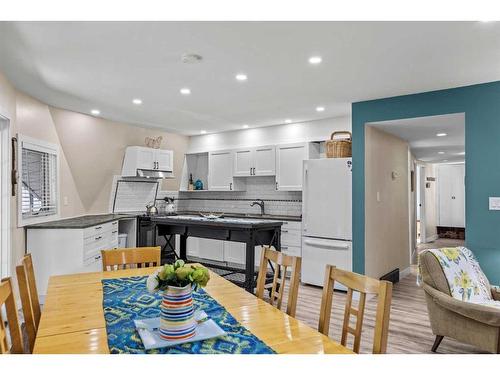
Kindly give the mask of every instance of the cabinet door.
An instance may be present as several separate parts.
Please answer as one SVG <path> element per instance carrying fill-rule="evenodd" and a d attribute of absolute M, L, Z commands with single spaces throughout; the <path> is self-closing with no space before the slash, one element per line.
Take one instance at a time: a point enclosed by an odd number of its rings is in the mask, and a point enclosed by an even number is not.
<path fill-rule="evenodd" d="M 219 151 L 217 152 L 210 152 L 209 157 L 209 165 L 208 188 L 210 190 L 233 190 L 233 156 L 231 151 Z"/>
<path fill-rule="evenodd" d="M 259 147 L 255 148 L 254 155 L 254 175 L 259 176 L 271 176 L 276 174 L 276 151 L 274 146 L 267 146 L 263 147 Z"/>
<path fill-rule="evenodd" d="M 219 261 L 224 261 L 224 241 L 220 240 L 208 239 L 202 238 L 198 238 L 198 255 L 200 258 Z"/>
<path fill-rule="evenodd" d="M 246 246 L 245 243 L 242 243 L 230 241 L 224 241 L 224 261 L 238 264 L 242 265 L 245 264 L 245 250 Z"/>
<path fill-rule="evenodd" d="M 277 190 L 294 191 L 298 191 L 302 190 L 303 166 L 303 160 L 305 160 L 307 155 L 306 144 L 296 144 L 294 145 L 280 145 L 276 147 L 276 180 L 277 184 L 276 186 Z"/>
<path fill-rule="evenodd" d="M 170 150 L 161 150 L 157 149 L 156 152 L 157 169 L 164 171 L 172 171 L 173 169 L 173 152 Z"/>
<path fill-rule="evenodd" d="M 154 149 L 145 148 L 141 147 L 136 149 L 137 155 L 137 169 L 145 169 L 150 170 L 155 169 L 156 155 L 156 150 Z"/>
<path fill-rule="evenodd" d="M 233 176 L 250 176 L 252 171 L 253 165 L 253 157 L 254 153 L 252 149 L 243 149 L 234 151 L 234 167 Z"/>

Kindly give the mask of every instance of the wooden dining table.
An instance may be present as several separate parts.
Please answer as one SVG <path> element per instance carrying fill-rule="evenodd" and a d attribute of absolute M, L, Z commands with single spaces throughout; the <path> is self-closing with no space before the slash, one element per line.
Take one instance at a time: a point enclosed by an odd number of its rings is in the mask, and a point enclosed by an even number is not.
<path fill-rule="evenodd" d="M 157 267 L 113 271 L 51 276 L 33 351 L 36 354 L 86 354 L 109 353 L 103 307 L 103 294 L 102 279 L 110 279 L 150 275 Z M 226 280 L 217 274 L 210 272 L 210 280 L 204 290 L 218 302 L 237 320 L 253 334 L 278 353 L 299 354 L 317 354 L 321 353 L 338 354 L 352 354 L 352 351 L 296 319 L 291 317 L 250 293 Z"/>

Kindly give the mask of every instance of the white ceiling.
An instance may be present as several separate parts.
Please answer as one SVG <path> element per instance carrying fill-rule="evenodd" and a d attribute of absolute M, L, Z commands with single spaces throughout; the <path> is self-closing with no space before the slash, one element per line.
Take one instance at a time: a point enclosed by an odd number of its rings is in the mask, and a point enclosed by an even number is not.
<path fill-rule="evenodd" d="M 212 132 L 239 129 L 242 125 L 263 126 L 279 124 L 288 118 L 297 122 L 345 115 L 349 115 L 351 102 L 491 81 L 500 79 L 500 24 L 475 22 L 0 22 L 0 68 L 19 89 L 51 105 L 85 113 L 94 108 L 100 109 L 102 117 L 135 124 L 159 127 L 186 134 L 198 134 L 202 129 Z M 199 64 L 183 64 L 180 59 L 185 52 L 203 55 L 203 62 Z M 307 60 L 312 55 L 322 55 L 323 63 L 312 67 Z M 236 82 L 234 75 L 241 72 L 248 74 L 248 82 Z M 181 96 L 178 90 L 188 86 L 193 93 L 189 96 Z M 143 100 L 143 106 L 135 106 L 131 102 L 136 96 Z M 325 112 L 315 112 L 317 106 L 326 106 Z"/>
<path fill-rule="evenodd" d="M 388 133 L 392 134 L 408 142 L 411 150 L 416 159 L 427 162 L 433 163 L 450 162 L 463 162 L 465 158 L 465 117 L 464 113 L 414 118 L 390 121 L 369 123 L 368 124 Z M 435 135 L 439 133 L 445 133 L 448 135 L 440 137 Z"/>

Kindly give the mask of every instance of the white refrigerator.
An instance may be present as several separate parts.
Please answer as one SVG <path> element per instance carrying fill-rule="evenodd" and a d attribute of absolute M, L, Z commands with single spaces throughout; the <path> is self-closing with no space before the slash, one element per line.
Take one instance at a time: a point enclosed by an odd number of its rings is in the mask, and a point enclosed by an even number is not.
<path fill-rule="evenodd" d="M 313 285 L 323 286 L 326 264 L 332 265 L 352 272 L 352 158 L 327 158 L 327 159 L 304 160 L 303 177 L 303 201 L 302 216 L 303 220 L 302 233 L 302 264 L 301 281 Z M 335 285 L 339 289 L 346 289 L 341 285 Z"/>

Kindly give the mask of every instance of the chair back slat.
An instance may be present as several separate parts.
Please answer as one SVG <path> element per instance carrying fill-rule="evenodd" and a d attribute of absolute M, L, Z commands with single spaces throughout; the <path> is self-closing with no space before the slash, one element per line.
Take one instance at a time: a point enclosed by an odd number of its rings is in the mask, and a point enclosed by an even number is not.
<path fill-rule="evenodd" d="M 23 313 L 30 352 L 32 352 L 41 316 L 41 312 L 33 265 L 31 254 L 28 254 L 21 259 L 21 264 L 16 267 L 16 273 Z"/>
<path fill-rule="evenodd" d="M 102 257 L 103 271 L 124 270 L 134 268 L 141 268 L 149 266 L 161 266 L 161 247 L 156 247 L 125 248 L 122 249 L 104 250 L 101 251 Z"/>
<path fill-rule="evenodd" d="M 268 269 L 268 262 L 273 266 L 274 272 L 270 295 L 269 304 L 274 305 L 280 310 L 282 306 L 288 268 L 291 270 L 291 274 L 286 313 L 294 318 L 296 311 L 297 299 L 300 274 L 301 258 L 287 255 L 267 247 L 263 247 L 261 256 L 259 272 L 257 281 L 256 296 L 264 300 L 264 295 L 266 287 L 266 280 Z"/>
<path fill-rule="evenodd" d="M 18 313 L 13 292 L 12 283 L 10 278 L 1 279 L 0 286 L 0 354 L 7 353 L 23 353 L 23 343 L 21 331 L 19 324 Z M 8 344 L 5 324 L 1 312 L 3 306 L 5 305 L 6 317 L 10 334 L 11 347 L 9 348 Z"/>
<path fill-rule="evenodd" d="M 348 288 L 346 299 L 342 329 L 341 344 L 346 346 L 349 333 L 354 336 L 353 351 L 359 354 L 362 334 L 362 330 L 365 308 L 367 294 L 374 294 L 378 297 L 374 339 L 372 352 L 375 354 L 385 353 L 387 346 L 388 331 L 390 316 L 390 308 L 392 296 L 392 283 L 378 280 L 362 275 L 338 269 L 334 266 L 328 265 L 326 269 L 324 285 L 321 303 L 320 316 L 318 330 L 328 336 L 332 308 L 333 292 L 335 281 L 339 282 Z M 359 293 L 359 299 L 356 307 L 353 306 L 353 298 L 354 292 Z M 352 315 L 355 319 L 355 327 L 350 326 L 350 319 Z"/>

